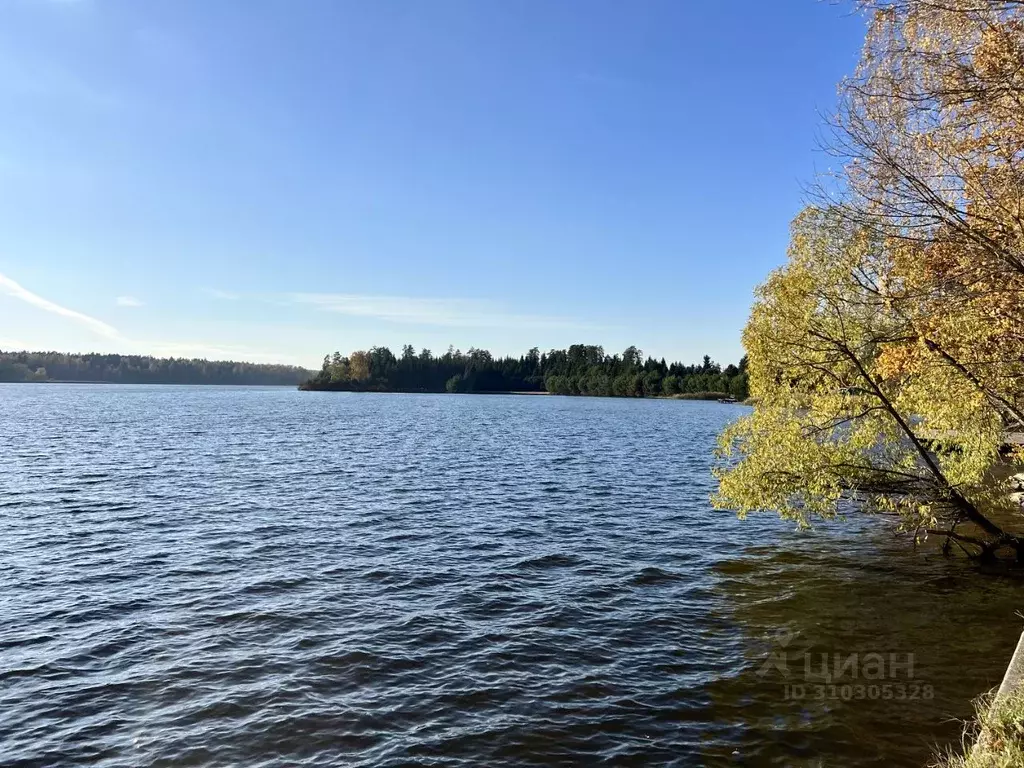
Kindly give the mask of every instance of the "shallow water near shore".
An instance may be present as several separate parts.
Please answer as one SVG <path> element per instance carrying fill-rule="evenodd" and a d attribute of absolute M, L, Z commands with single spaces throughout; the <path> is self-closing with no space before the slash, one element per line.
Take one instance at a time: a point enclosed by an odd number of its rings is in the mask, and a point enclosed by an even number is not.
<path fill-rule="evenodd" d="M 714 435 L 744 408 L 710 402 L 551 397 L 303 393 L 288 389 L 6 384 L 0 387 L 0 732 L 3 765 L 684 766 L 924 766 L 936 745 L 956 741 L 972 698 L 997 684 L 1020 632 L 1023 586 L 896 541 L 877 521 L 859 519 L 802 533 L 768 515 L 741 521 L 708 505 Z M 823 655 L 845 666 L 845 677 L 830 683 L 818 679 Z"/>

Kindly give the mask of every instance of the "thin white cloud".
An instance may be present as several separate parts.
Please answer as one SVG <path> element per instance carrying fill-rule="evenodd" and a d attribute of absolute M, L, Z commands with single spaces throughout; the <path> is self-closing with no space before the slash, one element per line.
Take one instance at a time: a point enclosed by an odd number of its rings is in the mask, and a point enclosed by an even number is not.
<path fill-rule="evenodd" d="M 566 328 L 593 328 L 597 326 L 566 318 L 508 313 L 490 302 L 477 300 L 420 298 L 345 294 L 305 293 L 291 293 L 286 295 L 290 302 L 312 306 L 324 311 L 353 316 L 374 318 L 396 323 L 443 326 L 472 327 Z"/>
<path fill-rule="evenodd" d="M 89 344 L 92 351 L 185 358 L 204 358 L 212 360 L 227 360 L 302 365 L 310 361 L 300 359 L 290 352 L 284 354 L 263 348 L 212 341 L 174 341 L 148 340 L 126 337 L 110 325 L 98 319 L 60 305 L 30 291 L 12 279 L 0 273 L 0 297 L 7 295 L 43 310 L 72 320 L 107 340 Z M 50 345 L 2 336 L 0 340 L 0 349 L 38 349 Z M 116 299 L 117 305 L 131 307 L 143 306 L 142 302 L 132 296 L 121 296 Z"/>
<path fill-rule="evenodd" d="M 239 294 L 214 288 L 209 288 L 205 287 L 200 290 L 205 294 L 216 299 L 235 301 L 241 298 Z"/>
<path fill-rule="evenodd" d="M 122 339 L 121 335 L 115 328 L 100 320 L 57 304 L 29 291 L 13 280 L 0 273 L 0 291 L 45 311 L 66 317 L 88 328 L 97 334 L 110 339 Z"/>

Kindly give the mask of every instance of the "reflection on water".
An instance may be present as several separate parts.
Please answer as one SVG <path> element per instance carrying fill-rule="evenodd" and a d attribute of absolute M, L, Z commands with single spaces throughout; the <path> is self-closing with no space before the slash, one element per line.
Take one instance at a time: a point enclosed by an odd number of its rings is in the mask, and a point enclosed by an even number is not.
<path fill-rule="evenodd" d="M 871 523 L 858 522 L 805 534 L 767 516 L 742 523 L 708 508 L 713 437 L 740 410 L 715 403 L 514 397 L 347 395 L 263 389 L 11 385 L 0 387 L 0 593 L 0 752 L 6 765 L 506 765 L 746 765 L 922 766 L 935 743 L 955 740 L 973 697 L 997 683 L 1019 632 L 1020 584 L 983 576 L 942 557 L 912 552 Z M 913 677 L 843 682 L 929 685 L 928 697 L 904 698 L 837 693 L 817 699 L 803 669 L 803 653 L 858 658 L 913 654 Z"/>
<path fill-rule="evenodd" d="M 862 522 L 863 540 L 841 539 L 824 545 L 792 535 L 782 537 L 788 546 L 750 546 L 741 558 L 721 563 L 719 586 L 728 597 L 737 632 L 736 652 L 750 661 L 711 685 L 712 698 L 723 711 L 739 706 L 735 720 L 743 746 L 738 749 L 754 765 L 923 765 L 936 748 L 958 743 L 972 699 L 999 683 L 1021 628 L 1022 584 L 1004 577 L 983 576 L 967 565 L 935 554 L 908 553 L 905 540 L 895 541 Z M 711 749 L 708 759 L 724 757 L 724 751 Z"/>

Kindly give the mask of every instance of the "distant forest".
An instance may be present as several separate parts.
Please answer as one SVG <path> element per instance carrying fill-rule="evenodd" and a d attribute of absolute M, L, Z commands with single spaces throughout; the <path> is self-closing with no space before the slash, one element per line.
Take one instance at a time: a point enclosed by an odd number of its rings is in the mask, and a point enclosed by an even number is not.
<path fill-rule="evenodd" d="M 110 354 L 71 354 L 52 352 L 0 352 L 0 382 L 64 381 L 83 382 L 169 384 L 270 385 L 296 385 L 309 378 L 311 371 L 295 366 L 198 359 L 160 358 L 145 356 Z"/>
<path fill-rule="evenodd" d="M 686 365 L 643 357 L 640 350 L 632 345 L 621 354 L 608 355 L 601 346 L 577 344 L 565 350 L 554 350 L 544 353 L 534 348 L 521 357 L 494 358 L 487 350 L 471 349 L 464 353 L 450 347 L 445 354 L 434 356 L 427 348 L 417 353 L 411 345 L 406 345 L 398 357 L 388 347 L 374 347 L 367 351 L 357 351 L 346 357 L 337 352 L 324 358 L 322 369 L 301 387 L 308 390 L 427 392 L 548 392 L 553 394 L 634 397 L 688 395 L 714 397 L 730 395 L 742 400 L 748 396 L 746 358 L 737 365 L 720 366 L 705 355 L 701 364 Z"/>

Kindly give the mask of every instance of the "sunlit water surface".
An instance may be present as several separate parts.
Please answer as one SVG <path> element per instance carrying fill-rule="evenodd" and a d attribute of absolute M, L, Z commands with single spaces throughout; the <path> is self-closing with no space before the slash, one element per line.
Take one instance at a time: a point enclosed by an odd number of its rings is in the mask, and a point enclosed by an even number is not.
<path fill-rule="evenodd" d="M 859 521 L 803 534 L 767 515 L 743 522 L 709 508 L 714 435 L 744 409 L 715 403 L 611 399 L 306 393 L 283 389 L 4 384 L 0 393 L 0 763 L 9 766 L 64 765 L 615 766 L 924 766 L 936 746 L 956 739 L 972 698 L 998 682 L 1020 629 L 1021 586 L 896 542 L 877 521 Z M 897 659 L 880 680 L 848 675 L 831 690 L 808 679 L 804 652 L 820 672 L 820 654 Z"/>

